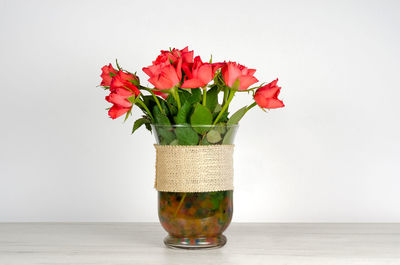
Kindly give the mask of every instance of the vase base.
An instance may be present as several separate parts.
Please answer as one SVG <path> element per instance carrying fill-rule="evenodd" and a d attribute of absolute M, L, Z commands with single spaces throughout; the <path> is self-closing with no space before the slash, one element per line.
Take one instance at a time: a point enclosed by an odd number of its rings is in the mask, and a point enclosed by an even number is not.
<path fill-rule="evenodd" d="M 222 247 L 226 244 L 227 240 L 225 236 L 224 235 L 220 235 L 215 237 L 209 237 L 189 238 L 185 238 L 177 237 L 170 235 L 168 235 L 164 240 L 165 245 L 170 248 L 187 249 L 207 249 L 218 248 Z"/>

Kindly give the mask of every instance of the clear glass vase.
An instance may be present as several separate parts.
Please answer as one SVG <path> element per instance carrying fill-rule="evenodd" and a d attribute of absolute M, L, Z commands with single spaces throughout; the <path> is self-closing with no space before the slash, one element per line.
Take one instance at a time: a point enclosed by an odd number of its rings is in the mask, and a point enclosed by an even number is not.
<path fill-rule="evenodd" d="M 168 236 L 164 239 L 164 243 L 169 247 L 176 248 L 195 249 L 206 248 L 216 248 L 224 246 L 227 240 L 226 237 L 222 234 L 231 222 L 233 210 L 233 190 L 223 190 L 225 191 L 203 192 L 158 192 L 158 211 L 159 219 L 164 229 L 168 232 Z M 198 141 L 189 142 L 190 145 L 210 145 L 233 144 L 234 139 L 238 126 L 236 125 L 227 126 L 223 125 L 211 126 L 169 125 L 152 125 L 152 129 L 156 139 L 156 143 L 160 145 L 188 145 L 187 141 L 179 137 L 183 130 L 194 130 L 198 135 Z"/>

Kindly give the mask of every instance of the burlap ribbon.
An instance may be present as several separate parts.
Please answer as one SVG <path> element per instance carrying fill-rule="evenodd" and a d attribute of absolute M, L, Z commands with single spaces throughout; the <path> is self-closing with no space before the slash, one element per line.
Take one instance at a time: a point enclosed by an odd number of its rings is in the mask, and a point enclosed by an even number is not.
<path fill-rule="evenodd" d="M 176 192 L 206 192 L 228 190 L 233 190 L 233 153 L 234 145 L 218 145 L 196 146 L 180 146 L 154 145 L 156 149 L 156 174 L 155 187 L 157 191 Z"/>

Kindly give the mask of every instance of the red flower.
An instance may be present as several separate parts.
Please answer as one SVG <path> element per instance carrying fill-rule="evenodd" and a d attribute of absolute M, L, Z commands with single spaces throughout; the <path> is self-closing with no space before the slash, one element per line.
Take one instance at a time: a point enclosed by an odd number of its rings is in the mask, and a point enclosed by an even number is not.
<path fill-rule="evenodd" d="M 180 58 L 182 58 L 182 63 L 184 64 L 189 63 L 193 63 L 193 51 L 189 51 L 187 46 L 184 49 L 180 50 L 174 48 L 170 51 L 168 51 L 162 50 L 161 53 L 151 65 L 142 69 L 145 73 L 151 77 L 159 73 L 160 69 L 166 66 L 171 64 L 176 67 L 178 63 Z"/>
<path fill-rule="evenodd" d="M 134 95 L 136 96 L 140 94 L 140 93 L 139 89 L 131 82 L 135 80 L 138 81 L 138 77 L 130 73 L 127 73 L 120 70 L 121 71 L 118 71 L 117 75 L 113 77 L 110 86 L 110 91 L 113 92 L 120 93 L 124 94 L 131 91 L 130 95 L 136 94 Z"/>
<path fill-rule="evenodd" d="M 120 107 L 118 105 L 114 105 L 109 109 L 108 114 L 110 118 L 115 119 L 123 115 L 128 112 L 130 108 L 126 108 Z"/>
<path fill-rule="evenodd" d="M 173 48 L 172 50 L 168 51 L 162 50 L 161 53 L 152 64 L 158 64 L 166 62 L 170 63 L 175 66 L 180 58 L 182 58 L 182 63 L 193 63 L 193 56 L 194 52 L 193 51 L 189 51 L 188 47 L 183 48 L 185 49 L 180 50 Z"/>
<path fill-rule="evenodd" d="M 222 68 L 221 70 L 222 76 L 227 86 L 232 87 L 234 83 L 238 78 L 239 80 L 239 90 L 245 90 L 251 85 L 259 81 L 253 76 L 256 70 L 254 69 L 249 69 L 246 67 L 242 65 L 238 64 L 234 62 L 227 62 Z"/>
<path fill-rule="evenodd" d="M 182 64 L 182 58 L 179 58 L 176 67 L 168 63 L 163 63 L 158 65 L 154 65 L 142 70 L 151 77 L 147 80 L 156 87 L 156 89 L 164 90 L 169 89 L 177 85 L 180 81 L 182 77 L 182 72 L 181 68 Z"/>
<path fill-rule="evenodd" d="M 182 88 L 193 88 L 202 87 L 208 84 L 214 77 L 215 71 L 219 68 L 218 65 L 209 63 L 203 63 L 199 55 L 194 58 L 194 63 L 190 64 L 188 63 L 181 65 L 186 75 L 185 80 L 182 85 Z"/>
<path fill-rule="evenodd" d="M 276 108 L 280 108 L 285 106 L 283 102 L 277 98 L 280 92 L 281 88 L 281 87 L 277 86 L 278 78 L 270 83 L 264 86 L 259 88 L 256 92 L 254 98 L 257 104 L 262 108 L 272 109 Z"/>
<path fill-rule="evenodd" d="M 155 86 L 155 88 L 163 90 L 172 88 L 180 82 L 182 77 L 182 64 L 188 64 L 193 63 L 193 51 L 189 51 L 187 46 L 184 49 L 180 50 L 174 48 L 170 51 L 161 51 L 161 53 L 151 65 L 142 69 L 146 74 L 150 77 L 148 81 Z"/>
<path fill-rule="evenodd" d="M 216 72 L 217 70 L 225 65 L 225 63 L 217 62 L 219 63 L 212 63 L 213 68 L 213 72 Z"/>
<path fill-rule="evenodd" d="M 132 108 L 132 103 L 127 99 L 133 95 L 138 96 L 140 93 L 139 89 L 129 80 L 139 80 L 135 75 L 121 71 L 120 71 L 112 78 L 110 86 L 110 92 L 109 96 L 105 96 L 107 101 L 113 104 L 108 113 L 111 119 L 115 119 L 126 113 Z"/>
<path fill-rule="evenodd" d="M 101 86 L 110 86 L 110 85 L 112 78 L 113 75 L 117 74 L 117 73 L 116 69 L 113 68 L 111 64 L 107 65 L 109 66 L 106 65 L 101 68 L 102 72 L 101 77 L 102 79 Z M 111 75 L 109 74 L 112 73 Z"/>

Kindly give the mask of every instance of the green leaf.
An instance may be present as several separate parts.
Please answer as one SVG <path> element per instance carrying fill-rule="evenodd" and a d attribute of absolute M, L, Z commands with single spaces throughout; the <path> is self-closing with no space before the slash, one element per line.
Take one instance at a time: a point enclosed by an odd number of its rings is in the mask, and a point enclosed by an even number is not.
<path fill-rule="evenodd" d="M 132 109 L 132 106 L 126 114 L 125 119 L 124 117 L 124 122 L 128 119 L 131 113 Z"/>
<path fill-rule="evenodd" d="M 161 102 L 160 104 L 163 110 L 165 115 L 168 116 L 170 115 L 169 108 L 168 108 L 166 103 L 165 101 L 161 101 Z"/>
<path fill-rule="evenodd" d="M 135 101 L 135 95 L 131 96 L 126 99 L 132 103 L 136 102 Z"/>
<path fill-rule="evenodd" d="M 156 104 L 155 100 L 154 100 L 153 96 L 149 95 L 143 95 L 142 98 L 144 100 L 142 100 L 145 105 L 150 109 L 148 110 L 152 110 L 153 108 Z M 143 109 L 139 104 L 138 106 L 142 109 Z"/>
<path fill-rule="evenodd" d="M 188 102 L 189 100 L 191 104 L 197 103 L 201 101 L 201 95 L 202 97 L 201 90 L 200 88 L 194 88 L 196 89 L 191 89 L 191 96 L 188 98 Z"/>
<path fill-rule="evenodd" d="M 206 106 L 211 112 L 215 112 L 214 111 L 218 103 L 218 93 L 219 91 L 217 86 L 213 86 L 208 92 L 207 90 L 206 99 Z"/>
<path fill-rule="evenodd" d="M 168 117 L 161 113 L 158 107 L 159 106 L 154 106 L 153 109 L 153 115 L 155 120 L 155 124 L 160 125 L 165 125 L 165 127 L 158 127 L 156 131 L 157 134 L 162 138 L 160 141 L 161 144 L 166 145 L 173 141 L 175 139 L 175 135 L 173 131 L 172 130 L 171 124 L 168 118 Z"/>
<path fill-rule="evenodd" d="M 149 120 L 145 118 L 139 118 L 141 119 L 137 119 L 134 123 L 132 131 L 132 134 L 144 124 L 148 123 L 149 124 L 150 124 Z"/>
<path fill-rule="evenodd" d="M 152 128 L 150 124 L 150 121 L 149 123 L 145 123 L 145 125 L 146 129 L 150 131 L 151 134 L 152 132 Z"/>
<path fill-rule="evenodd" d="M 239 85 L 240 82 L 239 79 L 236 79 L 232 86 L 232 90 L 239 90 L 240 83 Z"/>
<path fill-rule="evenodd" d="M 193 113 L 190 119 L 191 123 L 191 124 L 198 133 L 203 134 L 209 130 L 211 129 L 207 127 L 194 127 L 200 125 L 210 125 L 212 124 L 213 116 L 210 111 L 209 109 L 198 103 L 197 103 Z"/>
<path fill-rule="evenodd" d="M 197 145 L 199 140 L 199 137 L 197 133 L 190 127 L 177 127 L 175 130 L 176 135 L 179 143 L 179 145 Z"/>
<path fill-rule="evenodd" d="M 223 144 L 233 144 L 233 140 L 236 132 L 235 128 L 230 128 L 225 135 L 223 140 L 222 143 Z"/>
<path fill-rule="evenodd" d="M 176 139 L 172 141 L 169 145 L 178 145 L 179 142 L 178 139 Z"/>
<path fill-rule="evenodd" d="M 208 132 L 206 137 L 208 142 L 209 142 L 214 144 L 220 142 L 222 139 L 221 135 L 217 130 L 213 129 Z"/>
<path fill-rule="evenodd" d="M 192 106 L 188 100 L 187 103 L 186 101 L 178 112 L 176 119 L 176 124 L 186 124 L 187 122 L 189 113 L 192 107 Z"/>
<path fill-rule="evenodd" d="M 221 116 L 219 120 L 219 123 L 224 123 L 228 121 L 228 117 L 229 113 L 228 111 L 225 111 Z M 214 112 L 213 115 L 213 119 L 215 119 L 219 114 L 219 112 Z"/>
<path fill-rule="evenodd" d="M 216 130 L 222 135 L 226 133 L 226 127 L 224 123 L 218 123 L 217 126 L 214 127 L 215 131 Z"/>
<path fill-rule="evenodd" d="M 217 103 L 216 107 L 215 107 L 213 112 L 215 113 L 219 113 L 222 109 L 222 108 L 221 104 L 219 104 Z"/>
<path fill-rule="evenodd" d="M 122 69 L 119 65 L 117 58 L 116 60 L 116 65 L 118 69 L 118 70 L 122 70 Z"/>
<path fill-rule="evenodd" d="M 229 119 L 227 123 L 227 125 L 231 125 L 238 124 L 238 123 L 245 114 L 246 112 L 247 106 L 246 106 L 242 108 L 237 111 L 233 114 L 232 115 Z"/>
<path fill-rule="evenodd" d="M 177 103 L 175 99 L 172 95 L 173 94 L 169 94 L 166 100 L 167 102 L 176 107 L 177 107 Z"/>
<path fill-rule="evenodd" d="M 191 93 L 187 91 L 182 89 L 178 89 L 178 93 L 180 98 L 181 105 L 183 105 L 186 101 L 186 100 L 190 98 L 192 94 Z"/>
<path fill-rule="evenodd" d="M 135 85 L 135 86 L 140 87 L 140 83 L 139 80 L 135 79 L 128 79 L 128 81 Z"/>
<path fill-rule="evenodd" d="M 165 102 L 166 102 L 166 104 L 169 110 L 169 112 L 171 116 L 175 116 L 176 115 L 178 111 L 177 107 L 167 101 L 162 101 Z"/>
<path fill-rule="evenodd" d="M 171 124 L 167 116 L 161 113 L 158 107 L 159 106 L 154 106 L 153 109 L 153 115 L 155 120 L 155 124 L 162 125 L 171 125 Z"/>

